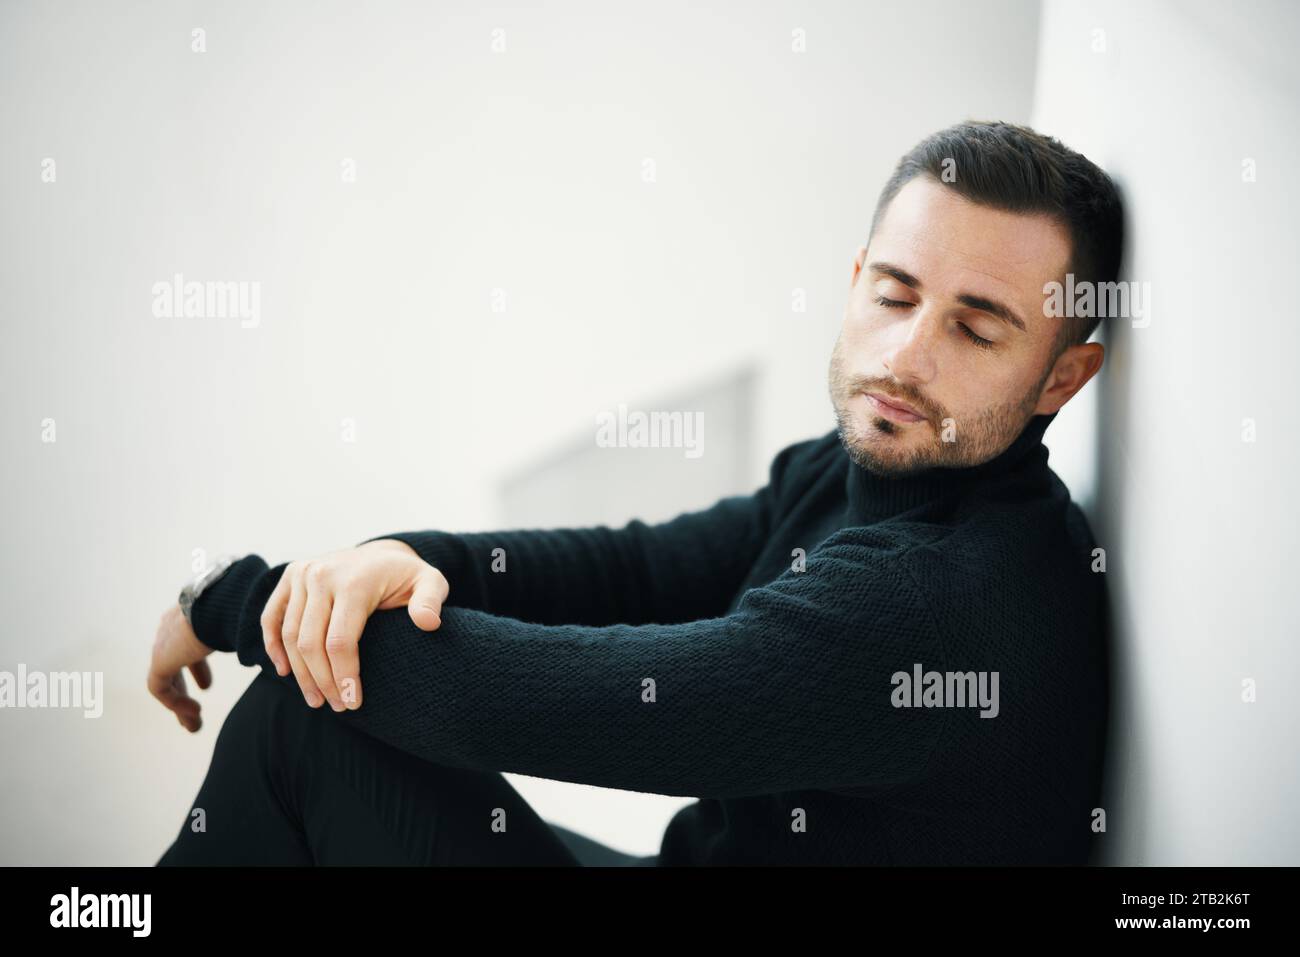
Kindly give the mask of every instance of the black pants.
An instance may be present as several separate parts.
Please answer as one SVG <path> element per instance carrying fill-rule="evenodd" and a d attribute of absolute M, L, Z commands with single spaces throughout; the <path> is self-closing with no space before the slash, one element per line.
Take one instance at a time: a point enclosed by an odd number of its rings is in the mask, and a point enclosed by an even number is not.
<path fill-rule="evenodd" d="M 501 774 L 469 771 L 426 762 L 366 735 L 319 709 L 311 709 L 292 690 L 260 670 L 227 718 L 219 734 L 209 771 L 176 839 L 157 865 L 304 865 L 635 866 L 656 864 L 656 858 L 631 856 L 543 820 Z"/>

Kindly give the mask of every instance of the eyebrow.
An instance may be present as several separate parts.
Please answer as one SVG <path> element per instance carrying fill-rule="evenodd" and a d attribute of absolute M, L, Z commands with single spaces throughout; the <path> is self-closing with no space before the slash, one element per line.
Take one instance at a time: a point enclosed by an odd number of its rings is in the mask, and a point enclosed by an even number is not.
<path fill-rule="evenodd" d="M 984 312 L 1009 324 L 1025 333 L 1027 327 L 1015 312 L 1001 302 L 972 294 L 964 293 L 956 297 L 958 302 L 970 308 Z M 923 286 L 916 277 L 897 266 L 884 262 L 872 262 L 868 267 L 871 271 L 891 277 L 904 285 L 919 291 Z"/>

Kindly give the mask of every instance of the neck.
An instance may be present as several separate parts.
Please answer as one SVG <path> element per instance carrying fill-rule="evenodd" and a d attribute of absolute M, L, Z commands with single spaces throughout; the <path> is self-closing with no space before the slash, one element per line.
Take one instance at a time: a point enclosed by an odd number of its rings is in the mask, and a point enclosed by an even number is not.
<path fill-rule="evenodd" d="M 1042 442 L 1043 433 L 1057 413 L 1034 415 L 1015 440 L 1000 454 L 978 465 L 963 467 L 932 467 L 903 476 L 894 477 L 877 474 L 849 460 L 848 467 L 847 490 L 850 514 L 869 524 L 946 497 L 957 496 L 996 476 L 1046 462 L 1048 451 Z"/>

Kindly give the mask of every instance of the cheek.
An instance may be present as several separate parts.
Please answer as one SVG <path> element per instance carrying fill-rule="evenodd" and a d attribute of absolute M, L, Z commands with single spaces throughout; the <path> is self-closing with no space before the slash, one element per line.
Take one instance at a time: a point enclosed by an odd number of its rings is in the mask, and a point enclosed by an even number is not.
<path fill-rule="evenodd" d="M 849 315 L 843 323 L 841 334 L 843 339 L 857 349 L 862 350 L 870 350 L 874 344 L 883 347 L 884 342 L 885 324 L 881 319 L 870 314 Z"/>
<path fill-rule="evenodd" d="M 1005 357 L 965 354 L 965 350 L 957 350 L 949 354 L 943 377 L 944 389 L 952 408 L 964 410 L 968 414 L 977 414 L 1018 400 L 1033 383 L 1025 380 L 1022 367 Z"/>
<path fill-rule="evenodd" d="M 842 330 L 845 335 L 860 335 L 870 326 L 870 320 L 867 314 L 858 310 L 852 310 L 846 314 L 842 326 Z"/>

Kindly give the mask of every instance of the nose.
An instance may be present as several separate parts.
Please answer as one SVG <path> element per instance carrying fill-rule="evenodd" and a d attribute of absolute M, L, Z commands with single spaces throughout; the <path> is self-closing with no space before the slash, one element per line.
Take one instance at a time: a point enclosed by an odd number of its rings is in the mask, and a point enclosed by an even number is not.
<path fill-rule="evenodd" d="M 907 318 L 897 322 L 891 333 L 895 337 L 894 342 L 883 358 L 884 367 L 897 379 L 919 385 L 929 383 L 934 377 L 936 370 L 935 356 L 938 337 L 941 331 L 940 317 L 923 307 L 913 310 Z"/>

